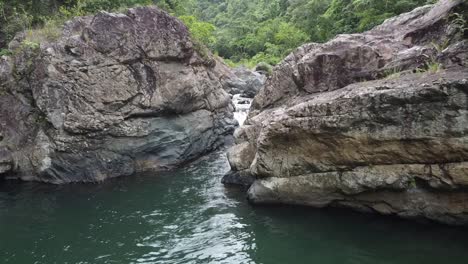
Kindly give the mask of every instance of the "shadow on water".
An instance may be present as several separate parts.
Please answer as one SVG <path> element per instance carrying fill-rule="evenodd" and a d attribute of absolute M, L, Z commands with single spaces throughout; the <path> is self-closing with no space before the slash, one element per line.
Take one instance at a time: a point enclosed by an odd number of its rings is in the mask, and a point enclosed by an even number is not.
<path fill-rule="evenodd" d="M 420 224 L 409 221 L 372 215 L 365 215 L 343 210 L 318 210 L 301 207 L 260 207 L 248 205 L 244 192 L 234 188 L 226 188 L 219 182 L 229 168 L 223 152 L 216 152 L 194 163 L 176 171 L 116 179 L 99 184 L 82 184 L 59 186 L 30 183 L 6 182 L 0 183 L 0 263 L 266 263 L 306 263 L 329 264 L 335 263 L 404 264 L 468 263 L 468 229 L 432 224 Z"/>

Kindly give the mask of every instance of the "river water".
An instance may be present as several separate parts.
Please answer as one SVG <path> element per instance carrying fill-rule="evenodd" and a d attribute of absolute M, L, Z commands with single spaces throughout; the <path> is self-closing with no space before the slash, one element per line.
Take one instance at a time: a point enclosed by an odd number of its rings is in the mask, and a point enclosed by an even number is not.
<path fill-rule="evenodd" d="M 255 207 L 247 204 L 244 191 L 225 187 L 221 184 L 221 177 L 230 169 L 222 149 L 183 168 L 167 173 L 149 174 L 111 180 L 101 184 L 82 184 L 59 186 L 30 183 L 6 182 L 0 183 L 0 263 L 28 264 L 33 263 L 190 263 L 244 263 L 285 264 L 289 263 L 336 264 L 468 264 L 468 230 L 432 224 L 420 224 L 409 221 L 337 210 L 318 210 L 302 207 Z"/>
<path fill-rule="evenodd" d="M 233 96 L 232 101 L 235 107 L 234 118 L 238 121 L 240 125 L 243 125 L 248 115 L 249 110 L 252 102 L 252 99 L 243 97 L 239 94 Z"/>

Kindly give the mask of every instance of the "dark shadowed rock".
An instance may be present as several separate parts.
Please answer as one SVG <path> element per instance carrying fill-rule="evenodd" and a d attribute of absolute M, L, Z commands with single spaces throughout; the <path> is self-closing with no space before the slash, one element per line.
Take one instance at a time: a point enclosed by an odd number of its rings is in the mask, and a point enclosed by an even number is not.
<path fill-rule="evenodd" d="M 389 20 L 372 30 L 361 34 L 341 35 L 326 44 L 307 44 L 296 50 L 277 66 L 263 88 L 255 98 L 246 124 L 236 132 L 237 145 L 229 151 L 229 160 L 233 170 L 252 174 L 257 179 L 248 191 L 248 199 L 254 203 L 279 203 L 307 205 L 317 207 L 336 206 L 409 218 L 421 217 L 452 224 L 468 224 L 468 88 L 467 47 L 463 35 L 453 29 L 451 13 L 466 9 L 466 2 L 454 0 L 442 0 L 436 5 L 422 7 Z"/>
<path fill-rule="evenodd" d="M 222 179 L 222 183 L 225 185 L 231 185 L 249 187 L 255 182 L 255 177 L 247 171 L 231 171 L 224 175 Z"/>
<path fill-rule="evenodd" d="M 12 171 L 13 167 L 13 161 L 11 156 L 11 152 L 9 151 L 5 148 L 0 148 L 0 175 L 8 173 Z"/>
<path fill-rule="evenodd" d="M 264 74 L 241 67 L 233 70 L 234 76 L 232 76 L 226 80 L 226 90 L 231 94 L 240 94 L 244 97 L 249 98 L 253 98 L 263 86 L 266 80 L 266 76 Z"/>
<path fill-rule="evenodd" d="M 30 47 L 21 43 L 21 35 L 9 45 L 17 55 L 0 60 L 0 119 L 3 138 L 0 145 L 8 148 L 14 163 L 14 171 L 8 174 L 9 178 L 16 178 L 56 183 L 101 181 L 113 177 L 128 175 L 140 171 L 169 169 L 184 163 L 220 146 L 233 131 L 236 124 L 229 96 L 224 90 L 212 55 L 203 56 L 198 53 L 191 40 L 187 28 L 178 20 L 157 8 L 141 7 L 128 10 L 125 14 L 101 12 L 92 17 L 77 18 L 65 24 L 62 34 L 57 40 L 41 43 L 40 47 Z"/>

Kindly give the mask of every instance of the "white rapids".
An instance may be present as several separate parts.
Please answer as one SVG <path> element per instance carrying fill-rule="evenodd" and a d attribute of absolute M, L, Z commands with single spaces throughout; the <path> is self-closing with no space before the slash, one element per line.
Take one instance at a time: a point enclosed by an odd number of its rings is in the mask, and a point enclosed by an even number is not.
<path fill-rule="evenodd" d="M 239 126 L 243 125 L 246 119 L 249 112 L 250 107 L 252 103 L 253 99 L 249 98 L 241 97 L 241 95 L 237 94 L 233 96 L 232 100 L 235 106 L 235 110 L 234 115 L 235 119 L 239 122 Z"/>

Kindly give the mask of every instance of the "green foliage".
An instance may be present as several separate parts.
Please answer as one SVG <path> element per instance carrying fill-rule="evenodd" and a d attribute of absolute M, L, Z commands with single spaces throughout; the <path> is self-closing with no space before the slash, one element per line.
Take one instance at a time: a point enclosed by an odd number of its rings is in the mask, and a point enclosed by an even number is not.
<path fill-rule="evenodd" d="M 62 22 L 59 20 L 50 19 L 46 19 L 42 27 L 35 29 L 29 29 L 25 31 L 25 38 L 23 42 L 23 44 L 28 43 L 33 43 L 37 44 L 41 43 L 45 41 L 53 41 L 59 38 L 61 31 Z"/>
<path fill-rule="evenodd" d="M 263 62 L 273 65 L 277 63 L 294 49 L 306 42 L 325 42 L 337 34 L 359 32 L 367 30 L 381 23 L 388 18 L 422 5 L 433 2 L 435 0 L 21 0 L 0 0 L 0 48 L 5 47 L 18 31 L 28 31 L 28 41 L 36 43 L 46 40 L 53 40 L 59 37 L 61 24 L 72 17 L 95 13 L 101 10 L 112 11 L 139 5 L 155 4 L 181 19 L 187 26 L 197 42 L 196 47 L 203 54 L 202 43 L 232 64 L 242 64 L 251 67 Z M 453 19 L 455 25 L 459 25 L 461 34 L 466 34 L 466 16 L 463 14 Z"/>
<path fill-rule="evenodd" d="M 465 14 L 456 13 L 452 14 L 451 18 L 452 20 L 452 24 L 457 32 L 457 35 L 461 37 L 466 37 L 466 36 L 468 32 L 468 11 L 465 11 Z M 468 4 L 466 4 L 467 5 L 468 7 Z"/>
<path fill-rule="evenodd" d="M 195 7 L 198 3 L 197 4 L 198 0 L 153 0 L 152 3 L 163 9 L 176 16 L 193 15 L 193 12 L 191 12 Z"/>
<path fill-rule="evenodd" d="M 12 15 L 7 17 L 5 14 L 4 19 L 5 20 L 9 21 L 8 22 L 4 21 L 4 26 L 1 28 L 2 34 L 5 38 L 5 39 L 10 40 L 14 37 L 17 32 L 25 30 L 30 28 L 32 24 L 33 18 L 30 14 L 28 14 L 23 10 L 19 11 L 15 9 L 14 8 Z"/>
<path fill-rule="evenodd" d="M 236 0 L 234 1 L 222 1 L 224 8 L 216 11 L 221 12 L 212 18 L 213 23 L 217 26 L 216 36 L 218 40 L 216 44 L 215 49 L 221 57 L 229 58 L 237 62 L 247 59 L 254 59 L 255 61 L 266 60 L 273 63 L 277 62 L 294 48 L 309 40 L 306 33 L 287 21 L 284 17 L 287 7 L 287 1 L 276 0 L 270 1 L 258 1 Z M 203 14 L 204 10 L 198 10 L 202 13 L 201 17 L 210 17 L 209 15 Z"/>
<path fill-rule="evenodd" d="M 263 62 L 262 62 L 258 64 L 257 65 L 255 69 L 257 71 L 261 71 L 266 72 L 269 76 L 272 73 L 273 69 L 273 68 L 270 64 Z"/>
<path fill-rule="evenodd" d="M 274 36 L 275 45 L 280 46 L 279 51 L 281 56 L 285 56 L 300 45 L 308 41 L 308 37 L 305 32 L 304 32 L 293 25 L 289 23 L 285 22 L 281 22 L 279 26 L 278 30 Z"/>
<path fill-rule="evenodd" d="M 400 77 L 402 73 L 401 69 L 397 67 L 389 69 L 384 72 L 384 75 L 386 79 L 395 79 Z"/>
<path fill-rule="evenodd" d="M 443 67 L 442 68 L 442 64 L 439 63 L 434 61 L 433 61 L 426 63 L 427 71 L 427 72 L 432 73 L 436 73 L 440 71 Z"/>
<path fill-rule="evenodd" d="M 281 61 L 282 57 L 276 55 L 271 53 L 264 52 L 260 52 L 250 59 L 248 60 L 252 63 L 250 64 L 256 65 L 260 63 L 266 63 L 270 65 L 275 65 Z"/>
<path fill-rule="evenodd" d="M 306 32 L 309 36 L 311 41 L 322 42 L 328 38 L 329 32 L 328 33 L 329 28 L 332 24 L 330 20 L 324 16 L 330 6 L 331 0 L 292 0 L 290 5 L 288 9 L 288 16 L 290 21 L 297 26 Z"/>
<path fill-rule="evenodd" d="M 314 41 L 322 42 L 327 40 L 338 34 L 360 32 L 370 29 L 380 24 L 386 19 L 411 10 L 418 6 L 433 2 L 432 0 L 340 0 L 295 0 L 302 2 L 309 7 L 309 10 L 313 10 L 314 14 L 308 13 L 309 16 L 316 16 L 313 20 L 313 24 L 307 24 L 312 27 L 308 31 L 311 35 L 311 39 Z M 302 17 L 295 17 L 302 14 L 304 19 L 304 11 L 291 10 L 292 17 L 293 21 L 298 21 Z"/>
<path fill-rule="evenodd" d="M 433 1 L 423 0 L 269 0 L 228 0 L 195 0 L 196 4 L 191 3 L 185 12 L 189 11 L 200 19 L 210 22 L 216 26 L 214 33 L 216 40 L 214 49 L 222 57 L 229 59 L 233 62 L 254 65 L 262 60 L 274 65 L 295 48 L 308 41 L 325 42 L 337 34 L 358 32 L 367 30 L 383 22 L 385 19 Z"/>
<path fill-rule="evenodd" d="M 39 43 L 26 39 L 27 40 L 25 40 L 20 44 L 22 44 L 21 47 L 25 49 L 34 50 L 35 50 L 39 49 L 40 45 Z"/>
<path fill-rule="evenodd" d="M 3 56 L 7 56 L 12 55 L 12 52 L 8 49 L 0 49 L 0 57 Z"/>
<path fill-rule="evenodd" d="M 210 58 L 210 52 L 208 48 L 202 43 L 196 39 L 191 40 L 193 41 L 194 49 L 203 60 L 210 65 L 213 63 Z"/>
<path fill-rule="evenodd" d="M 56 40 L 61 34 L 61 27 L 64 22 L 74 17 L 95 13 L 101 10 L 110 11 L 118 10 L 123 8 L 141 5 L 148 5 L 154 2 L 151 0 L 26 0 L 22 1 L 10 0 L 0 0 L 0 22 L 3 26 L 0 29 L 0 47 L 5 47 L 14 36 L 18 32 L 22 31 L 26 33 L 26 40 L 30 43 L 40 43 L 47 40 L 50 41 Z"/>
<path fill-rule="evenodd" d="M 438 43 L 432 42 L 431 44 L 437 52 L 438 53 L 440 54 L 441 53 L 449 46 L 450 42 L 449 38 L 444 40 L 441 40 L 440 43 Z"/>
<path fill-rule="evenodd" d="M 192 16 L 180 16 L 179 19 L 181 19 L 188 28 L 191 33 L 192 37 L 194 38 L 200 42 L 211 47 L 216 43 L 216 39 L 214 35 L 215 27 L 213 24 L 206 22 L 199 21 L 196 17 Z"/>

